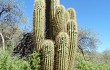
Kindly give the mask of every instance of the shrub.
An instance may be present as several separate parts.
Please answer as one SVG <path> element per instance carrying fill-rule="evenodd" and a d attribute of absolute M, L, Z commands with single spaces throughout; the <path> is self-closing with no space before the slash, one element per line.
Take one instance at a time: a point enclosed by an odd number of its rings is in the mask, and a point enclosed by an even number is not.
<path fill-rule="evenodd" d="M 39 70 L 40 66 L 39 62 L 40 64 L 40 58 L 38 53 L 36 52 L 34 52 L 26 58 L 26 62 L 27 60 L 30 66 L 31 70 Z"/>
<path fill-rule="evenodd" d="M 34 53 L 29 56 L 30 57 L 21 58 L 18 56 L 13 56 L 12 54 L 12 50 L 8 50 L 10 49 L 3 51 L 0 47 L 0 70 L 38 70 L 39 67 L 38 63 L 39 65 L 39 57 L 37 53 Z"/>
<path fill-rule="evenodd" d="M 13 56 L 12 57 L 11 51 L 5 50 L 4 52 L 1 48 L 0 51 L 0 70 L 30 70 L 30 66 L 29 66 L 28 62 L 22 59 L 17 58 L 19 57 Z"/>
<path fill-rule="evenodd" d="M 110 70 L 110 64 L 98 63 L 96 64 L 90 61 L 87 61 L 82 58 L 84 57 L 78 56 L 77 59 L 76 70 Z"/>

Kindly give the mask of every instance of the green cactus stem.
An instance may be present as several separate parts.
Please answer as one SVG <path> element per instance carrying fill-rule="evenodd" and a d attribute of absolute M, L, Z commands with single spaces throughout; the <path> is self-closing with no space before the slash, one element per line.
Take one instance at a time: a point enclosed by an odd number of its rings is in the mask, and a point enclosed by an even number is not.
<path fill-rule="evenodd" d="M 51 39 L 52 34 L 52 30 L 51 25 L 53 23 L 53 19 L 55 16 L 55 12 L 56 8 L 55 7 L 60 4 L 60 1 L 58 0 L 46 0 L 46 38 Z"/>
<path fill-rule="evenodd" d="M 63 5 L 60 5 L 56 6 L 56 8 L 55 17 L 53 21 L 55 22 L 52 24 L 52 28 L 53 32 L 52 30 L 53 35 L 52 35 L 54 40 L 55 36 L 56 38 L 56 34 L 57 36 L 59 32 L 63 32 L 65 27 L 65 19 L 64 15 L 65 13 L 65 9 Z"/>
<path fill-rule="evenodd" d="M 39 52 L 41 48 L 42 42 L 44 41 L 44 37 L 45 23 L 45 0 L 36 0 L 35 3 L 34 11 L 33 16 L 33 22 L 34 36 L 35 50 Z"/>
<path fill-rule="evenodd" d="M 73 8 L 69 8 L 68 11 L 70 15 L 70 19 L 72 19 L 76 21 L 76 13 L 74 9 Z"/>
<path fill-rule="evenodd" d="M 55 56 L 55 70 L 68 70 L 68 52 L 69 42 L 69 38 L 68 34 L 64 32 L 60 32 L 56 38 L 55 43 L 55 53 L 56 51 Z"/>
<path fill-rule="evenodd" d="M 42 66 L 43 69 L 44 70 L 53 70 L 54 62 L 54 45 L 53 41 L 49 40 L 45 40 L 45 41 L 42 46 L 42 55 L 43 59 L 42 57 L 43 61 L 42 63 L 43 65 L 42 64 L 43 67 Z"/>
<path fill-rule="evenodd" d="M 68 70 L 74 70 L 74 63 L 76 55 L 77 43 L 78 39 L 77 41 L 78 37 L 78 35 L 77 31 L 78 33 L 77 29 L 77 25 L 75 21 L 73 20 L 69 20 L 67 26 L 67 32 L 70 38 L 70 42 L 69 51 L 69 58 L 68 56 L 69 60 L 69 65 Z"/>
<path fill-rule="evenodd" d="M 70 18 L 69 12 L 65 10 L 65 15 L 64 13 L 65 19 L 65 26 L 64 31 L 67 32 L 67 23 Z"/>
<path fill-rule="evenodd" d="M 51 16 L 50 16 L 52 20 L 55 16 L 55 12 L 57 4 L 58 5 L 60 5 L 60 1 L 58 0 L 51 0 L 51 11 L 50 9 L 51 13 L 50 12 Z"/>

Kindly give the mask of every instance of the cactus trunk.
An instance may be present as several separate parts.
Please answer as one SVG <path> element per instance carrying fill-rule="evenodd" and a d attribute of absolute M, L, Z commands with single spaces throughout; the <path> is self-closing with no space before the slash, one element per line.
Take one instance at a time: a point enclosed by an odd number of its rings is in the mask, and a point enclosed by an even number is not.
<path fill-rule="evenodd" d="M 55 70 L 68 70 L 68 50 L 69 42 L 69 38 L 68 34 L 64 32 L 60 32 L 56 38 L 55 43 L 55 53 L 56 51 L 55 56 Z"/>
<path fill-rule="evenodd" d="M 34 32 L 34 40 L 35 46 L 35 50 L 39 52 L 40 51 L 42 46 L 41 47 L 43 40 L 44 42 L 44 37 L 45 23 L 45 0 L 36 0 L 35 6 L 34 8 L 34 12 L 33 16 L 34 14 L 34 19 L 32 20 L 34 20 L 33 24 Z"/>

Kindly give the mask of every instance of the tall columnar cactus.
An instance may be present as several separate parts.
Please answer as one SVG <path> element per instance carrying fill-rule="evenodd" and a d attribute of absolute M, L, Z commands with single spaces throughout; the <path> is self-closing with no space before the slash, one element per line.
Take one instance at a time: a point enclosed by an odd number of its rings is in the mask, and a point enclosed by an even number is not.
<path fill-rule="evenodd" d="M 69 38 L 68 34 L 64 32 L 60 32 L 56 38 L 55 43 L 55 53 L 56 51 L 55 56 L 55 70 L 68 70 L 68 52 L 69 42 Z"/>
<path fill-rule="evenodd" d="M 77 43 L 78 39 L 77 41 L 78 34 L 77 31 L 78 33 L 77 29 L 77 25 L 75 20 L 69 20 L 67 26 L 67 33 L 69 34 L 70 40 L 69 53 L 69 58 L 68 56 L 69 60 L 69 65 L 68 70 L 74 70 L 74 63 L 76 55 Z"/>
<path fill-rule="evenodd" d="M 74 9 L 73 8 L 69 8 L 68 11 L 70 15 L 70 19 L 72 19 L 76 21 L 76 13 Z"/>
<path fill-rule="evenodd" d="M 53 36 L 53 40 L 59 32 L 64 31 L 65 25 L 65 19 L 64 15 L 65 13 L 65 9 L 63 5 L 58 5 L 57 7 L 56 5 L 56 10 L 55 14 L 54 23 L 52 25 L 53 32 L 52 30 Z"/>
<path fill-rule="evenodd" d="M 34 40 L 36 52 L 37 50 L 39 52 L 41 48 L 42 42 L 44 41 L 44 37 L 45 23 L 45 0 L 36 0 L 35 3 L 34 11 L 33 16 L 34 14 L 33 18 L 33 22 L 34 36 Z"/>
<path fill-rule="evenodd" d="M 60 1 L 58 0 L 46 0 L 46 38 L 47 38 L 51 39 L 52 33 L 52 27 L 51 26 L 53 22 L 53 18 L 55 17 L 55 12 L 56 8 L 55 7 L 60 4 Z"/>
<path fill-rule="evenodd" d="M 42 61 L 40 62 L 42 66 L 41 67 L 42 70 L 73 70 L 73 68 L 75 57 L 77 47 L 78 43 L 78 31 L 76 21 L 76 14 L 74 9 L 70 8 L 66 11 L 64 6 L 62 5 L 60 5 L 60 0 L 36 0 L 33 14 L 33 23 L 34 35 L 34 39 L 35 47 L 36 51 L 41 53 L 41 59 Z M 45 32 L 46 34 L 46 38 L 52 39 L 55 40 L 55 46 L 54 43 L 50 40 L 44 40 L 45 36 Z M 45 5 L 46 3 L 46 7 L 45 9 Z M 45 24 L 46 22 L 46 26 Z"/>
<path fill-rule="evenodd" d="M 43 63 L 42 61 L 43 66 L 42 64 L 43 68 L 42 66 L 43 70 L 53 70 L 54 62 L 54 45 L 53 41 L 49 40 L 45 40 L 42 46 L 42 56 L 43 58 L 42 59 Z"/>

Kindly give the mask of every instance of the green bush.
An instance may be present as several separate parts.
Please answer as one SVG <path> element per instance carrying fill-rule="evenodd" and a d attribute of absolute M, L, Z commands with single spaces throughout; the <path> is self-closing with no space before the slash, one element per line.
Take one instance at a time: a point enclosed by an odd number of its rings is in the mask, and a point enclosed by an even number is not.
<path fill-rule="evenodd" d="M 78 56 L 77 59 L 76 70 L 110 70 L 110 64 L 98 63 L 99 64 L 92 63 L 94 62 L 84 60 L 81 56 Z"/>
<path fill-rule="evenodd" d="M 20 59 L 17 57 L 12 56 L 11 51 L 5 50 L 4 52 L 1 48 L 0 50 L 0 70 L 30 70 L 30 66 L 29 66 L 28 62 L 22 59 Z"/>
<path fill-rule="evenodd" d="M 17 56 L 13 56 L 11 50 L 7 50 L 3 51 L 0 47 L 0 70 L 38 70 L 39 66 L 38 63 L 39 65 L 39 57 L 37 53 L 34 53 L 27 58 L 22 59 Z"/>
<path fill-rule="evenodd" d="M 39 62 L 40 64 L 40 58 L 38 53 L 36 52 L 32 53 L 34 54 L 29 55 L 26 59 L 26 62 L 27 60 L 30 66 L 31 70 L 39 70 L 40 66 Z"/>

